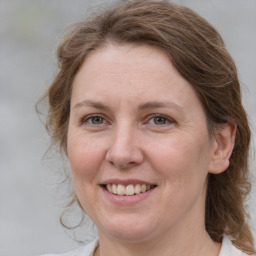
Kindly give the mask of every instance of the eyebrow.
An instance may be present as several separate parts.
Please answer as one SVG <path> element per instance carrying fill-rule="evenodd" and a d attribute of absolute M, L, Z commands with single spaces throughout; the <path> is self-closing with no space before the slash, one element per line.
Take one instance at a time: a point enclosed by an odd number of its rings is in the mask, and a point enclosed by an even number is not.
<path fill-rule="evenodd" d="M 72 108 L 76 109 L 84 106 L 87 106 L 102 110 L 110 110 L 110 108 L 104 104 L 100 102 L 88 100 L 84 100 L 84 101 L 78 103 Z"/>
<path fill-rule="evenodd" d="M 152 101 L 139 105 L 139 110 L 155 109 L 158 108 L 171 108 L 175 109 L 180 112 L 182 112 L 182 107 L 175 103 L 171 102 L 161 102 L 155 101 Z"/>

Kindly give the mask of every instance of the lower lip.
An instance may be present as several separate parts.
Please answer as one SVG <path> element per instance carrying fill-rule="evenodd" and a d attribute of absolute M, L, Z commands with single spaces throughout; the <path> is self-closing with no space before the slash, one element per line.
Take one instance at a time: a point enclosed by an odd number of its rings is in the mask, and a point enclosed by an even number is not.
<path fill-rule="evenodd" d="M 155 190 L 157 188 L 154 188 L 142 193 L 136 194 L 129 196 L 125 196 L 113 194 L 111 193 L 103 187 L 101 187 L 101 188 L 104 193 L 109 199 L 112 202 L 116 204 L 125 205 L 130 205 L 138 203 L 144 200 L 150 196 Z"/>

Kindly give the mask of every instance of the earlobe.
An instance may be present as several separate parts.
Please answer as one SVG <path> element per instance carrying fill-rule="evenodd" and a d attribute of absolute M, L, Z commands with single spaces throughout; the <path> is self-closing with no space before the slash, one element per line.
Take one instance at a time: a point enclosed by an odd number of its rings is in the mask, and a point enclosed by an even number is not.
<path fill-rule="evenodd" d="M 232 153 L 234 147 L 236 134 L 236 130 L 237 126 L 235 122 L 231 121 L 227 122 L 228 123 L 218 125 L 215 129 L 216 131 L 213 140 L 213 149 L 210 166 L 208 172 L 214 174 L 218 174 L 223 172 L 228 168 L 229 164 L 229 159 Z"/>

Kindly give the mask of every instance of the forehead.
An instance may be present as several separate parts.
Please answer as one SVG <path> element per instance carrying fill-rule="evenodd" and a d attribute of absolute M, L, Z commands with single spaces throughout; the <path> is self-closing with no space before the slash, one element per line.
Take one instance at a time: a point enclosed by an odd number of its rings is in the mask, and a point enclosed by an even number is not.
<path fill-rule="evenodd" d="M 179 73 L 173 66 L 167 53 L 163 50 L 156 47 L 145 45 L 136 45 L 132 44 L 120 45 L 116 45 L 110 44 L 91 53 L 85 60 L 75 77 L 73 84 L 73 91 L 71 101 L 73 105 L 75 101 L 94 98 L 98 101 L 102 101 L 114 96 L 120 100 L 129 102 L 133 104 L 137 103 L 140 104 L 144 101 L 155 101 L 155 99 L 162 101 L 171 101 L 177 104 L 186 103 L 185 105 L 189 105 L 189 101 L 198 99 L 191 85 Z"/>
<path fill-rule="evenodd" d="M 156 66 L 159 64 L 163 66 L 164 64 L 169 69 L 173 69 L 173 67 L 169 57 L 167 53 L 161 48 L 144 44 L 107 44 L 93 51 L 87 56 L 79 70 L 77 76 L 83 69 L 83 73 L 87 71 L 88 75 L 91 71 L 95 72 L 105 74 L 112 68 L 112 73 L 117 72 L 121 69 L 126 68 L 127 72 L 123 73 L 123 75 L 128 74 L 131 70 L 135 76 L 138 72 L 151 71 L 155 70 Z M 158 72 L 160 70 L 156 70 Z"/>
<path fill-rule="evenodd" d="M 113 83 L 118 83 L 115 88 L 122 87 L 129 87 L 128 85 L 136 81 L 136 83 L 143 81 L 144 85 L 148 84 L 149 86 L 153 79 L 159 80 L 155 85 L 156 88 L 162 81 L 169 79 L 173 83 L 178 80 L 190 86 L 188 82 L 179 75 L 178 71 L 173 66 L 167 53 L 163 50 L 159 48 L 147 45 L 124 44 L 126 45 L 110 44 L 106 46 L 98 49 L 89 54 L 76 75 L 73 83 L 74 87 L 87 83 L 87 87 L 93 82 L 95 86 L 100 79 L 101 84 L 107 83 L 109 79 L 112 79 Z"/>

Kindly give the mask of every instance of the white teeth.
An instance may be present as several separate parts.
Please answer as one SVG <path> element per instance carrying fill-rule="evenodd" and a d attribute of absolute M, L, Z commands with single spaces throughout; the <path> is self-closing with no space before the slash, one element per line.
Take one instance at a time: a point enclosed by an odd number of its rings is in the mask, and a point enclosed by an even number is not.
<path fill-rule="evenodd" d="M 128 185 L 126 188 L 126 195 L 133 195 L 134 193 L 134 186 L 132 185 Z"/>
<path fill-rule="evenodd" d="M 140 184 L 136 184 L 135 187 L 135 193 L 137 194 L 141 193 L 141 185 Z"/>
<path fill-rule="evenodd" d="M 107 190 L 110 192 L 112 192 L 112 188 L 111 184 L 107 184 Z"/>
<path fill-rule="evenodd" d="M 110 193 L 119 195 L 123 195 L 130 196 L 136 194 L 143 193 L 147 191 L 153 187 L 151 185 L 141 184 L 130 184 L 126 186 L 121 184 L 108 184 L 107 183 L 106 188 Z"/>
<path fill-rule="evenodd" d="M 108 191 L 111 192 L 114 194 L 117 194 L 117 185 L 116 184 L 112 184 L 112 191 Z M 111 186 L 110 183 L 109 185 Z"/>
<path fill-rule="evenodd" d="M 117 187 L 117 194 L 120 195 L 125 195 L 126 193 L 126 189 L 124 185 L 118 184 Z"/>

